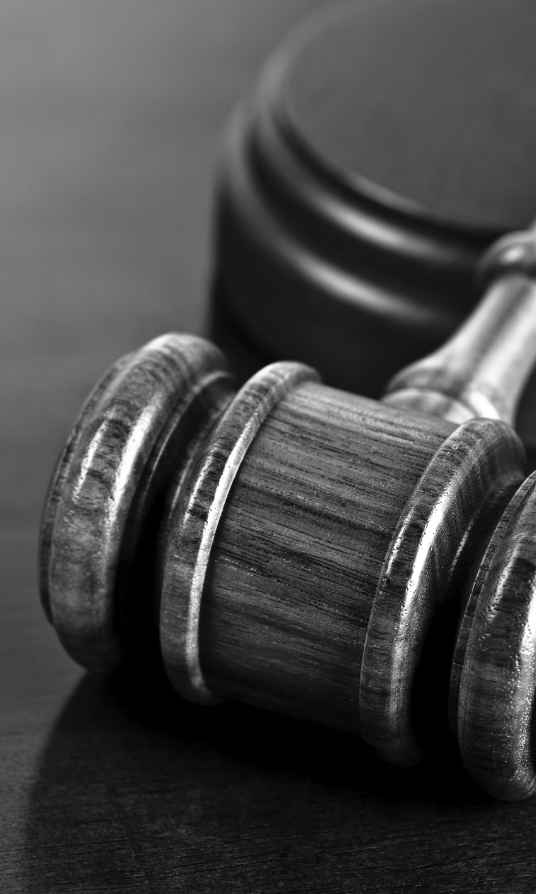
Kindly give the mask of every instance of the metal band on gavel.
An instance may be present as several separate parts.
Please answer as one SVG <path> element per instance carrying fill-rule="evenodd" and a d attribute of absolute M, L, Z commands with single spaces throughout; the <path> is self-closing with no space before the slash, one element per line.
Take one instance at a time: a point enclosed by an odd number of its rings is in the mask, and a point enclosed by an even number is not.
<path fill-rule="evenodd" d="M 56 469 L 45 508 L 40 547 L 41 589 L 45 610 L 69 653 L 87 669 L 109 670 L 128 652 L 142 662 L 153 630 L 157 630 L 164 663 L 172 684 L 183 697 L 206 705 L 228 697 L 359 734 L 386 760 L 404 767 L 420 759 L 421 745 L 413 723 L 412 692 L 431 636 L 453 653 L 449 713 L 466 768 L 490 794 L 507 799 L 527 797 L 536 787 L 529 733 L 536 676 L 536 477 L 523 478 L 524 450 L 511 425 L 519 396 L 536 360 L 536 289 L 533 233 L 501 239 L 483 263 L 489 288 L 475 313 L 441 350 L 396 375 L 381 403 L 324 386 L 310 367 L 283 361 L 261 370 L 237 392 L 219 350 L 201 338 L 171 334 L 157 339 L 114 365 L 86 402 Z M 458 634 L 450 633 L 453 618 L 458 618 Z"/>

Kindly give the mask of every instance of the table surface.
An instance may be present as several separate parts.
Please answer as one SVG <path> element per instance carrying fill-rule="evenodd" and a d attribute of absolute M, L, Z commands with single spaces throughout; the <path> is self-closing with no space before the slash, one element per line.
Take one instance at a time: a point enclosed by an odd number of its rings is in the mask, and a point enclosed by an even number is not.
<path fill-rule="evenodd" d="M 62 0 L 8 0 L 0 9 L 0 317 L 1 487 L 0 697 L 0 887 L 3 892 L 179 891 L 316 892 L 465 891 L 506 892 L 533 891 L 536 880 L 536 800 L 516 805 L 494 804 L 468 783 L 450 749 L 416 770 L 401 772 L 379 765 L 355 739 L 237 705 L 202 710 L 178 701 L 161 678 L 126 671 L 107 678 L 86 675 L 63 653 L 38 604 L 35 565 L 39 517 L 51 467 L 81 401 L 102 371 L 119 355 L 164 330 L 203 331 L 208 272 L 212 178 L 221 128 L 234 102 L 247 87 L 268 50 L 298 16 L 317 5 L 313 0 Z"/>

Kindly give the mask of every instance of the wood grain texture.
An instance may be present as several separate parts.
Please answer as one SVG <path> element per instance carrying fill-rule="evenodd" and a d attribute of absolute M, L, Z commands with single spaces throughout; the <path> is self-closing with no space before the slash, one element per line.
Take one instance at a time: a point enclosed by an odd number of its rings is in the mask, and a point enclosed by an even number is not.
<path fill-rule="evenodd" d="M 463 656 L 463 666 L 459 675 L 459 690 L 457 712 L 457 731 L 463 760 L 472 776 L 491 794 L 500 798 L 512 800 L 528 797 L 536 790 L 536 775 L 532 751 L 534 693 L 536 685 L 536 641 L 534 625 L 534 604 L 536 589 L 534 534 L 536 522 L 535 477 L 533 473 L 514 497 L 496 534 L 490 543 L 487 559 L 476 580 L 472 595 L 475 604 L 468 606 L 469 619 L 462 623 L 457 661 Z"/>
<path fill-rule="evenodd" d="M 181 695 L 201 704 L 212 704 L 218 700 L 205 682 L 200 659 L 200 621 L 206 580 L 217 530 L 231 490 L 248 450 L 270 412 L 285 395 L 304 381 L 317 379 L 315 371 L 301 364 L 288 362 L 271 365 L 262 370 L 246 383 L 222 414 L 215 427 L 196 454 L 195 447 L 191 448 L 191 461 L 185 474 L 180 476 L 171 500 L 171 510 L 163 517 L 161 534 L 162 548 L 157 559 L 162 571 L 159 624 L 162 655 L 170 680 Z"/>
<path fill-rule="evenodd" d="M 161 678 L 150 677 L 144 664 L 110 676 L 83 673 L 66 655 L 38 603 L 35 570 L 39 518 L 50 469 L 83 397 L 111 360 L 161 332 L 176 329 L 198 332 L 205 309 L 201 299 L 206 268 L 212 166 L 219 132 L 232 103 L 243 93 L 268 50 L 299 14 L 314 4 L 305 0 L 216 1 L 100 0 L 90 4 L 72 0 L 27 0 L 1 7 L 2 137 L 0 192 L 2 323 L 0 330 L 0 404 L 2 411 L 0 466 L 0 619 L 0 882 L 5 894 L 42 894 L 116 892 L 235 891 L 392 894 L 417 888 L 448 894 L 533 894 L 536 877 L 536 801 L 508 805 L 489 800 L 466 778 L 454 753 L 442 753 L 403 773 L 379 762 L 357 738 L 230 702 L 210 711 L 181 702 Z"/>
<path fill-rule="evenodd" d="M 359 731 L 358 693 L 362 650 L 373 597 L 388 545 L 406 502 L 435 451 L 452 430 L 451 424 L 400 413 L 379 404 L 316 384 L 301 384 L 274 407 L 245 457 L 222 516 L 214 546 L 207 586 L 202 602 L 200 636 L 201 659 L 207 679 L 218 694 L 346 730 Z"/>
<path fill-rule="evenodd" d="M 41 568 L 50 617 L 68 651 L 87 667 L 106 669 L 119 658 L 108 643 L 138 625 L 139 657 L 156 653 L 147 623 L 156 605 L 163 663 L 171 683 L 184 698 L 209 706 L 226 696 L 361 735 L 386 760 L 407 767 L 422 757 L 414 728 L 414 687 L 430 628 L 446 605 L 453 615 L 461 608 L 461 574 L 470 573 L 467 553 L 477 562 L 484 556 L 493 525 L 523 478 L 524 448 L 510 426 L 496 419 L 472 419 L 460 426 L 429 414 L 405 411 L 322 386 L 311 368 L 291 362 L 270 365 L 251 378 L 235 396 L 219 350 L 199 338 L 170 334 L 153 341 L 118 364 L 89 399 L 61 458 L 45 512 Z M 453 645 L 448 627 L 443 633 L 443 652 Z M 504 735 L 516 739 L 517 733 L 507 717 Z M 473 647 L 469 647 L 461 675 L 464 681 Z M 464 328 L 478 330 L 478 314 Z M 493 291 L 484 300 L 484 309 L 497 297 Z M 445 725 L 448 702 L 443 692 L 443 719 Z"/>
<path fill-rule="evenodd" d="M 491 531 L 484 553 L 473 569 L 473 575 L 468 575 L 464 589 L 463 600 L 463 610 L 459 618 L 456 642 L 452 660 L 449 694 L 449 703 L 450 725 L 453 732 L 457 734 L 458 724 L 458 713 L 461 677 L 468 639 L 470 633 L 476 606 L 490 567 L 499 546 L 507 535 L 514 519 L 534 485 L 532 474 L 520 486 L 512 497 L 507 501 L 504 509 Z"/>
<path fill-rule="evenodd" d="M 128 585 L 133 557 L 142 550 L 143 531 L 172 471 L 176 475 L 215 414 L 221 411 L 230 397 L 230 386 L 220 351 L 196 336 L 161 336 L 114 366 L 88 400 L 59 461 L 45 509 L 40 556 L 43 599 L 53 623 L 67 651 L 84 666 L 97 670 L 107 670 L 119 663 L 124 647 L 121 614 L 139 611 L 148 618 L 153 591 L 149 580 L 140 607 L 129 603 Z M 154 565 L 154 560 L 143 551 L 147 565 Z"/>
<path fill-rule="evenodd" d="M 414 680 L 425 642 L 435 615 L 449 602 L 459 603 L 461 594 L 455 585 L 459 564 L 466 565 L 465 552 L 478 553 L 486 544 L 479 544 L 481 526 L 487 531 L 489 514 L 494 518 L 523 479 L 524 452 L 518 438 L 508 426 L 484 419 L 470 421 L 455 429 L 435 453 L 401 513 L 384 560 L 371 611 L 364 650 L 360 694 L 361 733 L 383 758 L 403 766 L 412 764 L 420 758 L 420 749 L 415 737 L 412 699 Z"/>
<path fill-rule="evenodd" d="M 536 775 L 532 759 L 532 714 L 536 680 L 532 608 L 534 588 L 534 544 L 533 475 L 514 493 L 520 481 L 523 458 L 512 440 L 510 469 L 493 459 L 494 450 L 487 446 L 479 460 L 473 446 L 471 453 L 477 464 L 478 473 L 488 477 L 487 487 L 473 502 L 475 508 L 485 502 L 490 483 L 498 490 L 492 516 L 505 509 L 486 546 L 479 562 L 468 575 L 473 584 L 465 587 L 467 594 L 454 653 L 449 699 L 452 728 L 456 729 L 463 758 L 470 772 L 492 794 L 505 799 L 528 797 L 536 789 Z M 484 280 L 491 281 L 479 306 L 443 348 L 399 373 L 390 384 L 385 401 L 396 406 L 411 408 L 461 422 L 469 415 L 496 418 L 512 423 L 516 414 L 518 398 L 534 364 L 536 341 L 535 230 L 502 238 L 488 251 L 481 264 Z M 380 631 L 378 651 L 383 651 L 385 665 L 392 664 L 407 672 L 403 649 L 396 648 L 406 626 L 407 608 L 399 593 L 394 608 L 396 618 L 390 639 L 385 634 L 387 624 L 370 624 Z M 442 517 L 449 524 L 437 543 L 444 548 L 452 534 L 455 545 L 474 535 L 470 517 L 461 518 L 452 505 Z M 389 731 L 388 711 L 384 708 L 382 725 L 372 712 L 372 738 L 364 730 L 365 739 L 382 747 L 381 733 Z M 377 700 L 388 691 L 394 703 L 404 689 L 398 677 L 390 686 L 378 687 Z M 404 563 L 412 554 L 411 549 L 400 537 L 395 546 Z M 441 586 L 436 579 L 423 603 L 430 606 Z M 411 757 L 410 740 L 404 749 L 399 747 L 398 757 Z M 414 628 L 407 638 L 412 649 L 419 640 Z M 454 433 L 454 438 L 472 426 L 467 422 Z M 460 482 L 464 496 L 471 488 L 468 481 Z M 450 471 L 446 478 L 453 483 L 457 476 Z M 411 576 L 420 564 L 414 559 Z M 446 566 L 455 569 L 452 560 Z"/>

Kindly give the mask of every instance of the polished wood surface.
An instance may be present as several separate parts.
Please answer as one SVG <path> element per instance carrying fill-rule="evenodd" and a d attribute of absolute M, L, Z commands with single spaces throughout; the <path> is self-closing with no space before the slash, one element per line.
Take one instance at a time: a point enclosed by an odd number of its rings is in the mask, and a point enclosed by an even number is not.
<path fill-rule="evenodd" d="M 509 801 L 530 796 L 536 783 L 529 746 L 536 650 L 529 640 L 534 588 L 522 571 L 531 562 L 532 514 L 523 481 L 524 453 L 520 440 L 505 420 L 513 418 L 516 398 L 532 365 L 517 362 L 518 334 L 535 328 L 534 286 L 519 255 L 517 275 L 498 266 L 480 305 L 443 351 L 399 374 L 382 403 L 323 386 L 312 368 L 289 360 L 264 367 L 234 394 L 223 356 L 211 343 L 192 336 L 165 334 L 117 362 L 89 396 L 57 466 L 44 515 L 40 552 L 41 588 L 45 610 L 70 654 L 89 670 L 111 670 L 128 653 L 136 664 L 161 659 L 173 687 L 183 698 L 208 707 L 226 697 L 360 735 L 387 761 L 405 767 L 420 761 L 424 728 L 428 739 L 447 734 L 448 694 L 437 686 L 438 724 L 415 698 L 417 677 L 440 678 L 449 672 L 456 618 L 470 617 L 470 634 L 463 619 L 454 683 L 462 700 L 471 700 L 480 720 L 475 724 L 460 710 L 456 729 L 466 766 L 487 791 Z M 492 637 L 479 663 L 495 667 L 501 696 L 487 673 L 468 672 L 492 614 L 507 614 L 508 622 L 498 649 Z M 433 626 L 444 665 L 425 661 Z M 520 504 L 525 546 L 520 557 L 517 517 Z M 496 304 L 516 309 L 509 327 Z M 475 587 L 467 600 L 472 582 L 484 574 L 485 586 Z M 494 357 L 501 356 L 499 383 Z"/>
<path fill-rule="evenodd" d="M 356 733 L 360 732 L 359 687 L 364 642 L 376 589 L 394 528 L 425 467 L 452 428 L 448 423 L 408 417 L 372 401 L 309 382 L 296 388 L 274 408 L 245 458 L 222 520 L 214 548 L 209 586 L 205 590 L 201 620 L 201 658 L 215 691 L 225 696 Z"/>
<path fill-rule="evenodd" d="M 529 231 L 499 240 L 483 261 L 489 282 L 478 307 L 443 348 L 397 374 L 380 403 L 321 385 L 313 368 L 289 361 L 267 365 L 238 389 L 226 371 L 226 360 L 212 343 L 189 335 L 165 334 L 116 362 L 99 382 L 81 411 L 55 470 L 44 513 L 40 549 L 40 585 L 45 612 L 69 653 L 88 670 L 111 671 L 129 653 L 133 662 L 162 661 L 173 687 L 183 698 L 208 707 L 227 697 L 362 736 L 383 759 L 406 768 L 420 760 L 423 747 L 416 729 L 437 726 L 415 699 L 417 676 L 444 677 L 450 660 L 426 667 L 431 629 L 448 616 L 440 641 L 442 654 L 456 653 L 451 711 L 465 766 L 486 791 L 508 801 L 528 797 L 536 787 L 530 736 L 536 654 L 529 629 L 534 606 L 532 531 L 532 488 L 523 484 L 524 450 L 511 425 L 522 388 L 536 361 L 535 232 Z M 446 736 L 447 694 L 437 689 L 438 733 Z M 500 636 L 487 633 L 495 615 L 508 618 Z M 457 650 L 453 630 L 456 618 L 461 620 Z"/>
<path fill-rule="evenodd" d="M 456 333 L 439 350 L 399 371 L 388 385 L 384 400 L 393 405 L 429 413 L 459 423 L 476 416 L 501 419 L 514 427 L 518 413 L 519 400 L 536 364 L 536 266 L 533 261 L 536 251 L 536 230 L 530 229 L 519 233 L 512 233 L 494 243 L 482 258 L 480 266 L 483 295 L 478 306 Z"/>
<path fill-rule="evenodd" d="M 532 708 L 536 679 L 533 649 L 532 610 L 535 584 L 534 527 L 536 519 L 534 493 L 536 478 L 534 472 L 519 489 L 500 521 L 470 590 L 468 602 L 460 627 L 455 655 L 452 682 L 452 727 L 458 730 L 461 750 L 465 764 L 474 777 L 480 779 L 487 791 L 499 797 L 523 798 L 536 791 L 536 778 L 532 755 Z"/>
<path fill-rule="evenodd" d="M 218 134 L 232 102 L 244 89 L 271 44 L 310 3 L 190 2 L 119 0 L 89 4 L 48 1 L 7 4 L 2 11 L 3 119 L 1 313 L 2 485 L 0 675 L 1 888 L 10 892 L 177 891 L 394 891 L 415 887 L 433 891 L 532 892 L 535 880 L 536 804 L 506 805 L 491 802 L 466 780 L 450 748 L 420 768 L 401 773 L 382 766 L 355 738 L 232 704 L 208 711 L 180 701 L 148 668 L 105 677 L 83 674 L 62 650 L 38 603 L 35 563 L 39 517 L 50 468 L 82 399 L 101 372 L 118 355 L 167 328 L 199 329 L 204 311 L 200 300 L 206 267 L 211 168 Z"/>

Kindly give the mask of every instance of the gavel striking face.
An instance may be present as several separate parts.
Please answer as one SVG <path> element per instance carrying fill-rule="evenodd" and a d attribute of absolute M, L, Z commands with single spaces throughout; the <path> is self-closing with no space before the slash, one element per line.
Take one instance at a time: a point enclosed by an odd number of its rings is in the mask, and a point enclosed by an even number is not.
<path fill-rule="evenodd" d="M 157 626 L 164 666 L 175 689 L 185 698 L 207 705 L 228 697 L 361 735 L 386 761 L 406 767 L 421 756 L 412 710 L 412 689 L 426 641 L 443 617 L 459 617 L 450 684 L 450 717 L 467 770 L 491 795 L 506 799 L 526 798 L 536 787 L 531 750 L 531 717 L 536 675 L 536 476 L 524 480 L 522 445 L 510 425 L 519 394 L 536 358 L 536 286 L 533 281 L 533 234 L 517 234 L 496 245 L 485 265 L 491 285 L 473 316 L 443 349 L 401 372 L 380 403 L 326 387 L 309 367 L 285 361 L 262 369 L 237 392 L 219 349 L 196 336 L 166 335 L 118 361 L 96 387 L 83 408 L 54 474 L 45 508 L 40 545 L 41 590 L 45 609 L 68 653 L 87 669 L 108 670 L 134 649 L 137 661 L 144 661 L 143 640 Z"/>

